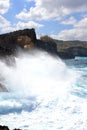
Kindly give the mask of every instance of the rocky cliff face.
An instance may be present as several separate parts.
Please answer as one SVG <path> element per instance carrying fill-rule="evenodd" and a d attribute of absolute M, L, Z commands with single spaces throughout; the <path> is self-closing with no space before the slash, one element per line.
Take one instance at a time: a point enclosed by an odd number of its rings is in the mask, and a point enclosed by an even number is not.
<path fill-rule="evenodd" d="M 68 59 L 73 58 L 76 56 L 87 56 L 87 42 L 75 41 L 60 41 L 47 37 L 49 36 L 42 37 L 42 39 L 38 39 L 36 38 L 36 34 L 34 29 L 23 29 L 25 30 L 21 30 L 5 34 L 0 35 L 0 56 L 5 56 L 15 54 L 15 53 L 18 47 L 19 48 L 20 48 L 24 50 L 28 50 L 33 48 L 37 48 L 43 50 L 44 50 L 52 54 L 55 54 L 64 59 Z"/>
<path fill-rule="evenodd" d="M 87 56 L 87 48 L 79 46 L 77 47 L 71 47 L 66 50 L 74 56 Z"/>
<path fill-rule="evenodd" d="M 52 54 L 57 54 L 57 46 L 55 42 L 51 41 L 47 41 L 37 40 L 36 45 L 37 48 L 42 49 Z"/>
<path fill-rule="evenodd" d="M 15 53 L 16 49 L 19 47 L 25 50 L 31 49 L 33 48 L 37 48 L 42 49 L 49 52 L 50 53 L 56 53 L 57 51 L 57 46 L 55 42 L 51 42 L 47 41 L 46 43 L 46 41 L 38 40 L 36 38 L 36 34 L 34 29 L 23 29 L 25 30 L 21 30 L 5 34 L 1 35 L 0 36 L 0 55 L 10 55 L 14 53 Z"/>
<path fill-rule="evenodd" d="M 83 57 L 87 57 L 87 48 L 79 46 L 73 46 L 75 47 L 70 47 L 67 49 L 66 49 L 63 51 L 58 52 L 58 55 L 61 57 L 59 58 L 68 59 L 75 58 L 77 56 Z"/>
<path fill-rule="evenodd" d="M 4 55 L 9 54 L 7 55 L 14 53 L 17 48 L 18 47 L 25 48 L 29 48 L 33 47 L 36 41 L 36 34 L 34 29 L 23 29 L 25 30 L 21 30 L 5 34 L 1 35 L 0 36 L 0 54 L 2 55 Z"/>

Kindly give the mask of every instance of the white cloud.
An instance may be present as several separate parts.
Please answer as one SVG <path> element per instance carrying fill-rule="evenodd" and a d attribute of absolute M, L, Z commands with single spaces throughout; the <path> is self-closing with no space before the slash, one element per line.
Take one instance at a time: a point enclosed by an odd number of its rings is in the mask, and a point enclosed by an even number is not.
<path fill-rule="evenodd" d="M 85 0 L 78 0 L 74 1 L 70 0 L 54 0 L 56 1 L 50 0 L 34 0 L 35 2 L 35 6 L 30 8 L 29 10 L 25 10 L 25 9 L 15 16 L 19 19 L 24 20 L 24 19 L 27 20 L 34 19 L 39 20 L 43 20 L 56 19 L 60 19 L 69 14 L 73 12 L 76 12 L 87 11 L 87 1 Z"/>
<path fill-rule="evenodd" d="M 0 14 L 0 33 L 2 33 L 6 32 L 4 33 L 9 32 L 15 30 L 13 29 L 15 28 L 11 27 L 11 25 L 10 21 L 9 21 L 2 16 Z"/>
<path fill-rule="evenodd" d="M 85 19 L 82 19 L 78 22 L 75 24 L 74 24 L 73 28 L 68 30 L 68 29 L 61 31 L 59 34 L 55 35 L 51 35 L 52 37 L 57 39 L 64 40 L 81 40 L 85 41 L 83 40 L 87 41 L 87 18 L 83 18 Z"/>
<path fill-rule="evenodd" d="M 4 28 L 10 26 L 11 25 L 10 22 L 0 15 L 0 28 Z"/>
<path fill-rule="evenodd" d="M 7 26 L 2 26 L 1 30 L 2 28 L 2 32 L 6 32 L 4 33 L 9 32 L 22 29 L 29 28 L 33 28 L 37 29 L 38 28 L 43 27 L 43 25 L 35 22 L 34 21 L 24 22 L 19 21 L 18 23 L 12 26 L 9 22 L 10 21 L 6 21 L 9 23 L 5 25 Z"/>
<path fill-rule="evenodd" d="M 73 25 L 77 23 L 75 22 L 77 22 L 75 18 L 71 16 L 70 18 L 65 20 L 61 22 L 61 24 L 66 25 Z"/>
<path fill-rule="evenodd" d="M 8 26 L 6 27 L 1 29 L 1 33 L 5 33 L 15 31 L 17 29 L 14 27 Z"/>
<path fill-rule="evenodd" d="M 0 14 L 3 14 L 7 12 L 10 7 L 10 0 L 0 0 Z"/>
<path fill-rule="evenodd" d="M 80 20 L 77 24 L 74 25 L 74 27 L 79 28 L 84 28 L 85 29 L 86 28 L 87 30 L 87 17 L 84 17 L 84 18 Z"/>
<path fill-rule="evenodd" d="M 19 21 L 17 24 L 17 28 L 19 29 L 30 28 L 38 28 L 43 27 L 43 25 L 35 22 L 33 21 L 25 22 L 27 23 Z"/>

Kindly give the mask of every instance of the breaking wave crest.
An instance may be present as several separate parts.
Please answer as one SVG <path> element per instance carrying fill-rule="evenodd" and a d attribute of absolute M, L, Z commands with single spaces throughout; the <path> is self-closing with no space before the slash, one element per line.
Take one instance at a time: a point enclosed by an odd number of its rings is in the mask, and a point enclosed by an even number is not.
<path fill-rule="evenodd" d="M 31 53 L 24 53 L 22 52 L 17 55 L 14 59 L 14 65 L 9 65 L 4 62 L 1 59 L 0 64 L 0 73 L 1 79 L 0 77 L 1 86 L 1 88 L 3 84 L 4 90 L 2 87 L 2 91 L 0 94 L 0 120 L 3 125 L 3 120 L 5 120 L 5 118 L 3 118 L 3 115 L 7 115 L 12 113 L 13 115 L 10 116 L 10 119 L 13 120 L 13 118 L 17 118 L 17 114 L 16 116 L 15 113 L 23 113 L 19 116 L 24 116 L 25 121 L 28 120 L 32 122 L 31 126 L 27 126 L 31 129 L 32 128 L 34 129 L 36 124 L 40 124 L 40 122 L 39 122 L 34 125 L 35 120 L 33 118 L 36 117 L 35 119 L 38 117 L 41 121 L 47 120 L 47 122 L 54 122 L 56 123 L 58 119 L 56 119 L 57 117 L 50 117 L 49 113 L 56 114 L 60 116 L 57 110 L 58 108 L 59 112 L 61 112 L 64 108 L 64 111 L 69 109 L 65 104 L 67 101 L 69 97 L 71 89 L 72 84 L 74 84 L 78 76 L 77 72 L 73 69 L 68 68 L 66 65 L 60 58 L 52 56 L 45 52 L 35 51 Z M 31 117 L 26 116 L 28 117 L 25 118 L 26 113 L 29 114 L 31 113 Z M 48 116 L 44 116 L 43 113 L 48 114 Z M 20 122 L 20 126 L 16 123 L 21 129 L 22 127 Z M 39 126 L 35 128 L 38 130 Z M 28 125 L 28 122 L 24 123 Z M 12 125 L 8 123 L 7 123 L 7 125 Z M 20 119 L 22 123 L 24 122 Z M 50 129 L 51 125 L 50 126 L 48 129 Z M 63 113 L 59 113 L 62 114 L 64 114 Z"/>

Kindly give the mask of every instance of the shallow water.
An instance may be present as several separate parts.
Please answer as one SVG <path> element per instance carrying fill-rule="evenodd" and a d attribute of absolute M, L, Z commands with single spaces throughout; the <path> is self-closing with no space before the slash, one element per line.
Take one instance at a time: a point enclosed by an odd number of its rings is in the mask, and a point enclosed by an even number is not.
<path fill-rule="evenodd" d="M 10 66 L 10 67 L 1 61 L 0 62 L 0 74 L 3 78 L 4 79 L 0 81 L 8 88 L 9 92 L 1 92 L 0 95 L 0 124 L 3 125 L 8 125 L 11 130 L 16 127 L 19 128 L 26 130 L 86 130 L 87 128 L 87 110 L 86 112 L 87 104 L 87 73 L 86 75 L 87 70 L 86 63 L 87 63 L 86 59 L 83 60 L 82 58 L 78 60 L 67 60 L 63 61 L 61 60 L 57 57 L 53 57 L 44 52 L 39 52 L 35 51 L 37 52 L 33 54 L 26 54 L 22 53 L 18 55 L 15 59 L 16 63 L 15 66 Z M 3 71 L 2 69 L 3 66 Z"/>

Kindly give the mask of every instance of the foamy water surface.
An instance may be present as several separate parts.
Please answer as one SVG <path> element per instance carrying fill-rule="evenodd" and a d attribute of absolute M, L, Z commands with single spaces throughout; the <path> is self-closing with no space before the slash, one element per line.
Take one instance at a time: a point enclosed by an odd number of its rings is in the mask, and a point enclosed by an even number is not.
<path fill-rule="evenodd" d="M 9 66 L 5 63 L 1 61 L 0 62 L 0 68 L 1 82 L 5 85 L 9 92 L 1 92 L 0 95 L 0 124 L 3 125 L 8 125 L 11 130 L 16 127 L 19 128 L 26 130 L 86 130 L 87 128 L 87 110 L 86 112 L 87 104 L 87 100 L 86 96 L 87 92 L 86 72 L 87 70 L 86 65 L 81 66 L 71 65 L 67 63 L 69 62 L 65 63 L 57 57 L 50 56 L 48 53 L 43 52 L 39 52 L 35 51 L 37 52 L 31 54 L 29 53 L 22 53 L 15 57 L 15 65 L 13 66 Z"/>

